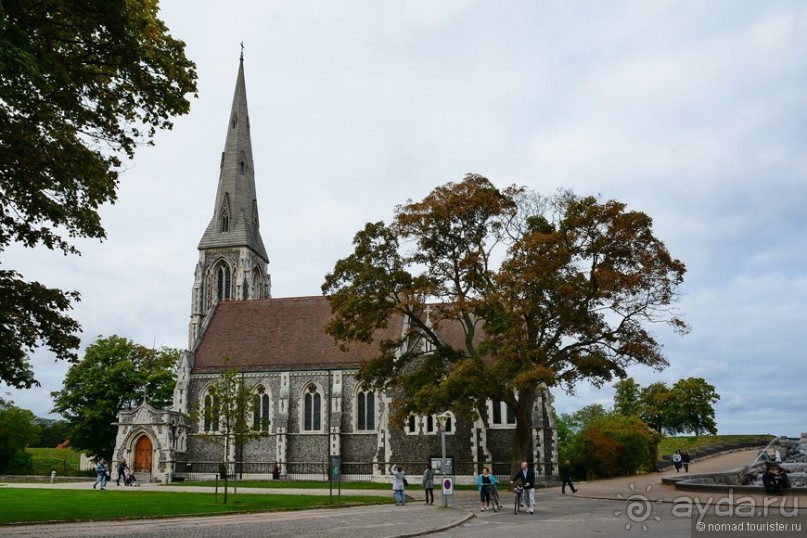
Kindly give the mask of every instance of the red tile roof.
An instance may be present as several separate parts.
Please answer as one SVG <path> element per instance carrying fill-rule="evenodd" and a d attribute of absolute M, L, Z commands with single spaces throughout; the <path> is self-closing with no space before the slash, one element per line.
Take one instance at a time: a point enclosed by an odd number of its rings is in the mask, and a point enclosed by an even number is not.
<path fill-rule="evenodd" d="M 351 368 L 378 355 L 378 345 L 352 344 L 347 352 L 342 351 L 331 336 L 325 333 L 324 326 L 332 317 L 327 297 L 319 296 L 224 302 L 219 303 L 196 351 L 194 372 L 216 371 L 229 367 L 252 371 L 327 368 Z M 379 338 L 398 338 L 401 333 L 401 320 L 391 322 L 386 331 L 379 334 Z M 229 357 L 229 362 L 225 366 L 224 357 Z"/>

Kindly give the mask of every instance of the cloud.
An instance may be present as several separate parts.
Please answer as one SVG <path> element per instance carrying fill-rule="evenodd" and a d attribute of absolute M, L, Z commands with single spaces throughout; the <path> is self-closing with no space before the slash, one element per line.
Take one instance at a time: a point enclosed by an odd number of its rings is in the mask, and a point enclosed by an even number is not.
<path fill-rule="evenodd" d="M 3 263 L 47 284 L 81 291 L 83 298 L 73 311 L 84 327 L 83 346 L 114 333 L 146 345 L 185 347 L 197 244 L 212 214 L 220 154 L 243 40 L 262 235 L 267 247 L 275 297 L 319 294 L 323 277 L 350 249 L 353 236 L 367 221 L 390 220 L 395 205 L 425 196 L 432 188 L 470 172 L 486 174 L 500 187 L 517 182 L 547 195 L 560 187 L 623 201 L 653 218 L 655 232 L 688 268 L 680 308 L 694 330 L 682 339 L 663 326 L 653 327 L 671 363 L 663 373 L 636 366 L 629 371 L 641 384 L 701 375 L 718 388 L 717 421 L 721 432 L 798 434 L 805 409 L 799 397 L 806 301 L 807 205 L 807 102 L 804 98 L 807 8 L 796 2 L 533 2 L 520 1 L 310 2 L 233 0 L 225 9 L 215 2 L 172 2 L 161 5 L 162 15 L 173 35 L 183 40 L 199 71 L 199 96 L 171 131 L 159 134 L 154 148 L 141 148 L 122 179 L 118 203 L 101 210 L 109 238 L 104 243 L 81 241 L 81 258 L 15 248 L 3 252 Z M 57 389 L 67 367 L 39 349 L 33 362 L 43 388 L 11 393 L 16 403 L 44 415 L 50 408 L 48 392 Z M 556 391 L 558 412 L 571 412 L 591 402 L 611 406 L 613 389 L 582 385 L 572 397 Z"/>

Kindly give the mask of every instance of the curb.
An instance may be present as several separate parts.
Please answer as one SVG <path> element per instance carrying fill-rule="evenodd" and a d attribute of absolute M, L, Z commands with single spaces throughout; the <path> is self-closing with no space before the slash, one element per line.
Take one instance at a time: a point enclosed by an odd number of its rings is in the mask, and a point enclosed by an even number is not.
<path fill-rule="evenodd" d="M 437 527 L 427 530 L 404 534 L 396 535 L 392 538 L 409 538 L 423 536 L 441 532 L 455 528 L 463 524 L 476 516 L 476 514 L 468 512 L 463 518 L 453 523 L 445 525 L 441 527 Z"/>

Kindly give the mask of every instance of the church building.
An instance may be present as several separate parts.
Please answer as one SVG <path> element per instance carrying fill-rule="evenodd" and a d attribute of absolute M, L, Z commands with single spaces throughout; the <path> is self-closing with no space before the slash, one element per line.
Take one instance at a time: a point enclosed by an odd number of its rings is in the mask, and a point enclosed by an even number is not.
<path fill-rule="evenodd" d="M 327 478 L 329 460 L 339 457 L 343 479 L 389 480 L 389 465 L 400 462 L 413 475 L 421 473 L 426 463 L 441 462 L 441 423 L 445 430 L 447 471 L 456 475 L 458 482 L 469 482 L 487 464 L 499 476 L 508 472 L 516 418 L 503 402 L 488 402 L 485 415 L 470 421 L 454 416 L 449 409 L 443 416 L 411 416 L 403 428 L 389 425 L 391 396 L 383 391 L 374 391 L 358 383 L 354 377 L 361 363 L 376 355 L 374 346 L 354 345 L 344 352 L 323 329 L 332 315 L 326 296 L 272 298 L 268 256 L 261 236 L 243 57 L 239 65 L 231 111 L 227 123 L 213 214 L 198 245 L 199 260 L 195 268 L 191 302 L 188 347 L 181 357 L 171 410 L 157 410 L 145 402 L 134 410 L 120 411 L 114 461 L 125 459 L 142 480 L 164 481 L 215 474 L 225 455 L 223 445 L 209 441 L 219 433 L 218 404 L 210 388 L 224 370 L 234 368 L 253 395 L 251 417 L 255 429 L 263 434 L 238 449 L 225 452 L 232 468 L 248 477 Z M 557 437 L 549 391 L 543 388 L 533 410 L 531 459 L 539 476 L 557 474 Z M 400 319 L 386 328 L 392 334 L 405 334 L 407 320 Z M 441 324 L 441 337 L 451 341 L 456 338 L 449 323 Z"/>

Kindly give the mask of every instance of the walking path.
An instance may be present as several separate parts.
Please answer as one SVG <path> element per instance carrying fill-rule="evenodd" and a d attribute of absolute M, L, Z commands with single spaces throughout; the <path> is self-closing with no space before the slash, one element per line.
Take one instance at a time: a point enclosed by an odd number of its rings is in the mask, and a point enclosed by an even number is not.
<path fill-rule="evenodd" d="M 675 477 L 695 476 L 699 474 L 730 472 L 751 464 L 760 450 L 751 449 L 726 454 L 696 461 L 690 465 L 689 472 L 685 473 L 682 469 L 679 473 L 673 468 L 663 472 L 601 480 L 589 482 L 582 482 L 576 495 L 590 498 L 611 499 L 623 499 L 629 496 L 634 492 L 640 492 L 648 497 L 652 501 L 662 500 L 670 503 L 675 499 L 693 494 L 676 489 L 671 485 L 662 484 L 662 478 Z M 560 492 L 560 488 L 549 488 L 549 491 Z"/>

